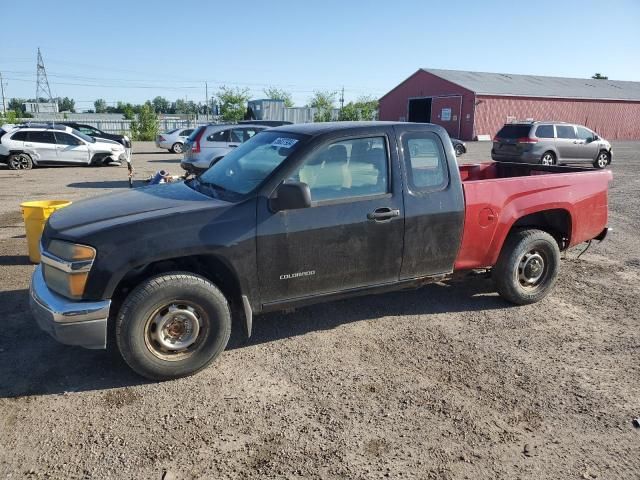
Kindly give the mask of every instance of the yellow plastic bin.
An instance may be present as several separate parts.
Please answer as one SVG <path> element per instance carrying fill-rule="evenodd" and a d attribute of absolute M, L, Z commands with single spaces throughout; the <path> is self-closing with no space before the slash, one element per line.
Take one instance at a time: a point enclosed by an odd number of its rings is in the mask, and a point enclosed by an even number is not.
<path fill-rule="evenodd" d="M 43 230 L 47 220 L 53 212 L 71 204 L 71 201 L 63 200 L 45 200 L 43 201 L 32 201 L 20 203 L 25 226 L 29 258 L 32 263 L 40 263 L 40 256 L 39 245 Z"/>

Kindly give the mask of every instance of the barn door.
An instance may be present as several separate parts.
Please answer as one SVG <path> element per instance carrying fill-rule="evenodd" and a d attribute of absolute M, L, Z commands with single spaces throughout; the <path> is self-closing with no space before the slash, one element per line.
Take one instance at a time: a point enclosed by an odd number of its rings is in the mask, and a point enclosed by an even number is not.
<path fill-rule="evenodd" d="M 432 99 L 431 118 L 431 122 L 440 125 L 445 128 L 452 138 L 460 138 L 461 111 L 462 97 L 460 96 L 448 96 L 446 97 L 435 97 Z"/>

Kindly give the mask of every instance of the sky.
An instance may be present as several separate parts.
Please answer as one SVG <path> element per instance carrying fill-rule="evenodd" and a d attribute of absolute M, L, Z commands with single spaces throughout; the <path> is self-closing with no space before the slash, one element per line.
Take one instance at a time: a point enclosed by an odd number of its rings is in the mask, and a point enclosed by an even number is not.
<path fill-rule="evenodd" d="M 263 89 L 272 85 L 290 91 L 297 106 L 305 105 L 316 90 L 344 91 L 345 103 L 363 96 L 380 97 L 421 67 L 588 78 L 597 71 L 615 80 L 640 81 L 640 0 L 588 1 L 456 1 L 402 0 L 388 1 L 306 0 L 288 1 L 165 1 L 105 0 L 98 2 L 36 0 L 20 1 L 2 1 L 0 64 L 6 97 L 35 97 L 37 48 L 41 49 L 53 97 L 74 97 L 77 111 L 93 108 L 94 99 L 103 98 L 110 104 L 120 101 L 140 103 L 160 95 L 172 101 L 181 98 L 204 103 L 206 81 L 210 97 L 222 86 L 249 88 L 252 98 L 265 98 Z"/>

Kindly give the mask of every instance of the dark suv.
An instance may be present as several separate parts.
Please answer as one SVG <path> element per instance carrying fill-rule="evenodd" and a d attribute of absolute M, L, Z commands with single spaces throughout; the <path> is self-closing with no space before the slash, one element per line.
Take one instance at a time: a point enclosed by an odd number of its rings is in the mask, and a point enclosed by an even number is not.
<path fill-rule="evenodd" d="M 577 163 L 588 162 L 597 168 L 604 168 L 611 163 L 612 155 L 611 146 L 609 142 L 601 138 L 593 131 L 583 126 L 561 122 L 537 121 L 535 122 L 506 123 L 493 139 L 493 147 L 491 153 L 492 159 L 496 161 L 530 163 L 548 165 L 555 165 L 561 163 Z"/>
<path fill-rule="evenodd" d="M 74 122 L 68 122 L 65 121 L 61 122 L 54 122 L 57 124 L 66 125 L 91 137 L 112 140 L 122 144 L 127 149 L 131 149 L 131 142 L 128 136 L 125 135 L 113 134 L 102 131 L 97 128 L 90 125 Z"/>

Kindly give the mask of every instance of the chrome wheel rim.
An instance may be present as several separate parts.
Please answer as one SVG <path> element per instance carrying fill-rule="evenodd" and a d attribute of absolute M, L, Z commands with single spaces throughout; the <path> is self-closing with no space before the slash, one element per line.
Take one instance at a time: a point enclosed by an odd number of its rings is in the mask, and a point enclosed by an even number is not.
<path fill-rule="evenodd" d="M 552 155 L 548 154 L 545 154 L 542 158 L 542 164 L 548 166 L 552 165 L 554 164 L 554 160 Z"/>
<path fill-rule="evenodd" d="M 605 168 L 608 163 L 608 157 L 605 153 L 601 153 L 598 158 L 598 166 L 601 168 Z"/>
<path fill-rule="evenodd" d="M 160 359 L 171 361 L 181 360 L 191 355 L 201 344 L 206 335 L 208 319 L 204 311 L 200 307 L 190 302 L 177 300 L 163 305 L 155 310 L 148 318 L 145 324 L 145 343 L 150 352 Z"/>
<path fill-rule="evenodd" d="M 12 168 L 18 170 L 23 169 L 27 169 L 29 164 L 29 158 L 24 155 L 18 155 L 16 156 L 11 159 Z"/>
<path fill-rule="evenodd" d="M 546 265 L 545 258 L 542 253 L 537 250 L 531 250 L 522 256 L 518 264 L 517 273 L 519 284 L 524 288 L 535 288 L 543 282 L 546 275 Z"/>
<path fill-rule="evenodd" d="M 183 149 L 181 143 L 180 145 L 179 143 L 175 145 L 174 148 L 175 153 L 182 153 Z"/>

